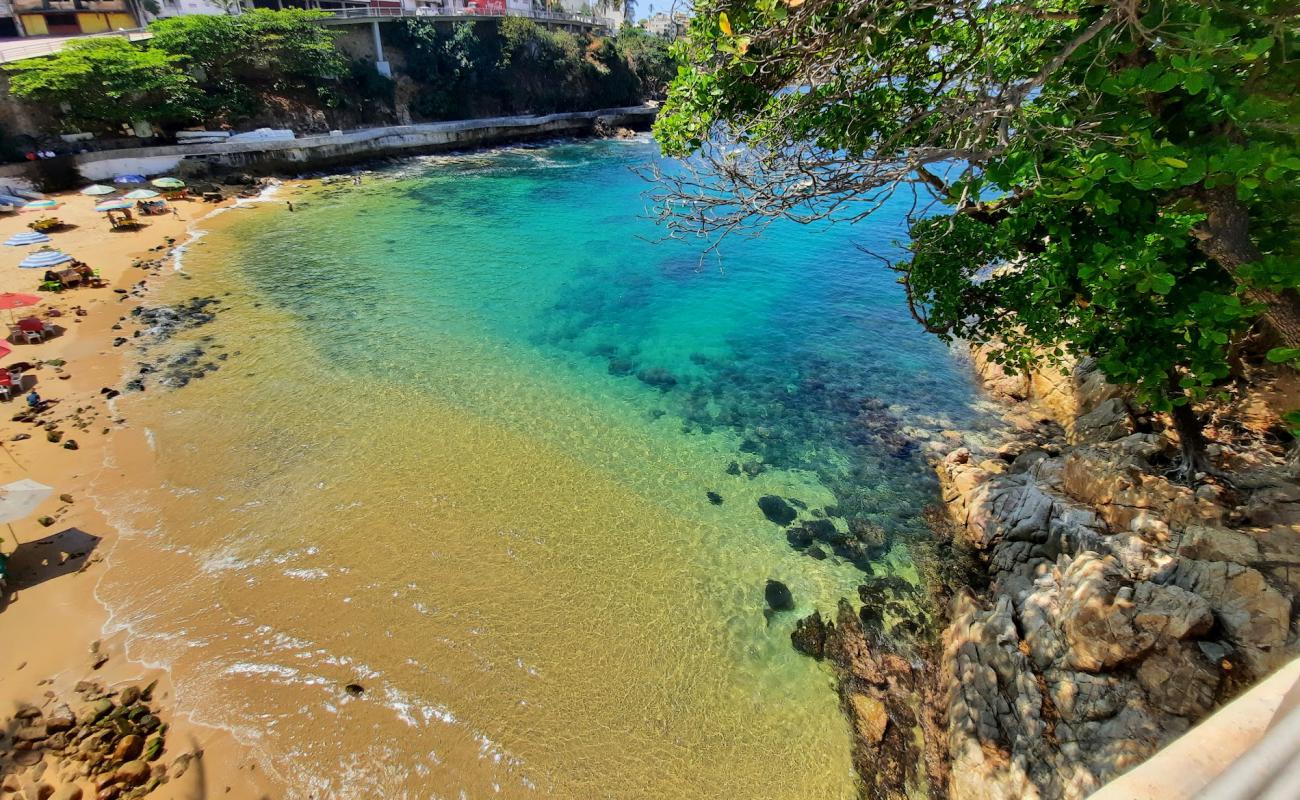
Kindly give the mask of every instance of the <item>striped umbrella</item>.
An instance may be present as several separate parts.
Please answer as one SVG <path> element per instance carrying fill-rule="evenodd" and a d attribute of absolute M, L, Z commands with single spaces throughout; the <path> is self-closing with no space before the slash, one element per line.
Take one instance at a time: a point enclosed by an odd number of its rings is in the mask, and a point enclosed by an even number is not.
<path fill-rule="evenodd" d="M 102 212 L 131 209 L 134 204 L 126 200 L 111 200 L 100 203 L 95 206 L 95 211 Z"/>
<path fill-rule="evenodd" d="M 72 261 L 72 257 L 58 250 L 42 249 L 33 253 L 19 263 L 19 267 L 29 269 L 48 268 Z"/>
<path fill-rule="evenodd" d="M 58 201 L 50 199 L 45 199 L 27 202 L 23 205 L 24 210 L 30 209 L 35 210 L 57 208 L 60 204 Z"/>
<path fill-rule="evenodd" d="M 142 184 L 146 182 L 146 180 L 142 175 L 128 174 L 114 176 L 114 184 Z"/>
<path fill-rule="evenodd" d="M 3 243 L 8 246 L 29 246 L 35 244 L 49 243 L 52 239 L 42 232 L 33 231 L 25 232 L 17 233 Z"/>
<path fill-rule="evenodd" d="M 129 200 L 145 200 L 155 198 L 159 196 L 158 192 L 148 189 L 138 189 L 123 195 L 123 198 Z"/>
<path fill-rule="evenodd" d="M 118 190 L 115 187 L 102 184 L 94 184 L 81 190 L 81 194 L 91 196 L 102 196 L 112 194 Z"/>
<path fill-rule="evenodd" d="M 150 181 L 152 185 L 159 188 L 170 189 L 180 189 L 186 186 L 185 182 L 175 177 L 163 177 Z"/>

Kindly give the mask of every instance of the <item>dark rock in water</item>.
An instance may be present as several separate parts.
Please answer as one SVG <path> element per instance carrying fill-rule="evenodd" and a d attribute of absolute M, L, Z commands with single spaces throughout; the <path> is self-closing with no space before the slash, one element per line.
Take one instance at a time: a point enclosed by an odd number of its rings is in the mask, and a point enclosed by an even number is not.
<path fill-rule="evenodd" d="M 795 498 L 790 498 L 789 501 L 792 505 L 799 509 L 803 510 L 807 510 L 807 504 Z"/>
<path fill-rule="evenodd" d="M 662 391 L 668 391 L 679 383 L 675 377 L 669 370 L 662 368 L 651 368 L 641 370 L 636 373 L 638 380 Z"/>
<path fill-rule="evenodd" d="M 779 525 L 788 525 L 796 519 L 797 513 L 793 507 L 781 497 L 773 495 L 765 495 L 758 500 L 758 504 L 764 515 L 768 520 Z"/>
<path fill-rule="evenodd" d="M 819 611 L 815 611 L 810 616 L 798 620 L 791 634 L 791 641 L 795 650 L 820 660 L 824 657 L 827 631 Z"/>
<path fill-rule="evenodd" d="M 783 582 L 770 578 L 766 583 L 764 593 L 767 606 L 774 611 L 789 611 L 795 609 L 795 601 L 789 588 Z"/>
<path fill-rule="evenodd" d="M 742 472 L 740 466 L 737 462 L 733 461 L 729 463 L 726 469 L 726 473 L 730 475 L 738 475 Z"/>
<path fill-rule="evenodd" d="M 765 466 L 760 462 L 750 461 L 744 463 L 741 467 L 742 471 L 748 476 L 752 478 L 760 474 L 765 470 Z"/>
<path fill-rule="evenodd" d="M 635 368 L 635 364 L 631 360 L 623 358 L 610 358 L 607 369 L 610 375 L 621 376 L 631 375 Z"/>
<path fill-rule="evenodd" d="M 356 683 L 347 683 L 344 688 L 351 696 L 359 696 L 365 692 L 365 688 L 361 685 Z"/>
<path fill-rule="evenodd" d="M 786 534 L 787 541 L 794 549 L 803 549 L 808 547 L 814 543 L 814 538 L 805 526 L 795 526 L 787 529 Z"/>
<path fill-rule="evenodd" d="M 127 391 L 144 391 L 145 386 L 143 380 L 137 378 L 130 381 L 124 386 Z"/>
<path fill-rule="evenodd" d="M 820 546 L 813 545 L 806 550 L 806 554 L 817 560 L 824 560 L 829 556 Z"/>
<path fill-rule="evenodd" d="M 720 505 L 724 502 L 722 496 L 716 492 L 712 491 L 706 492 L 706 496 L 711 504 L 716 505 Z"/>
<path fill-rule="evenodd" d="M 846 534 L 837 530 L 833 522 L 826 519 L 812 519 L 804 522 L 802 526 L 813 539 L 832 545 L 838 544 L 846 539 Z"/>

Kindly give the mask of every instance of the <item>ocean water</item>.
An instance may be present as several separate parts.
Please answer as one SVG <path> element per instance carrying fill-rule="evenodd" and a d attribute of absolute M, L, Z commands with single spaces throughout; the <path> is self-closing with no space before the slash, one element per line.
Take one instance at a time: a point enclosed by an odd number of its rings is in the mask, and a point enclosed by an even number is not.
<path fill-rule="evenodd" d="M 719 260 L 701 258 L 698 242 L 668 242 L 644 214 L 646 185 L 632 170 L 657 158 L 654 143 L 594 141 L 418 159 L 296 197 L 294 214 L 278 202 L 232 212 L 184 257 L 185 277 L 171 281 L 157 301 L 217 297 L 216 321 L 183 333 L 141 358 L 189 352 L 213 370 L 177 389 L 154 372 L 118 408 L 154 445 L 151 463 L 102 497 L 125 532 L 99 591 L 135 658 L 172 667 L 181 711 L 236 732 L 295 797 L 526 798 L 853 798 L 848 732 L 827 669 L 789 647 L 795 618 L 852 596 L 869 571 L 917 580 L 907 543 L 925 532 L 919 513 L 937 494 L 922 452 L 928 436 L 979 421 L 966 367 L 910 321 L 894 278 L 854 247 L 889 248 L 902 234 L 903 202 L 854 227 L 776 225 L 759 238 L 728 241 Z M 875 530 L 882 544 L 865 559 L 814 558 L 792 547 L 756 505 L 768 493 L 796 500 L 802 517 Z M 764 585 L 771 577 L 790 585 L 797 611 L 764 614 Z"/>

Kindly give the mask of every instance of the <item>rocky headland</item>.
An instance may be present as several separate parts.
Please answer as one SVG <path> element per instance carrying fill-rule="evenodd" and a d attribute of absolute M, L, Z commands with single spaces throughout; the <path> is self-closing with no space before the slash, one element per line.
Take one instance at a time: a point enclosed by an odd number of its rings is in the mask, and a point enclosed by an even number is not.
<path fill-rule="evenodd" d="M 1199 476 L 1194 487 L 1173 480 L 1178 440 L 1159 417 L 1138 408 L 1085 361 L 1064 372 L 1011 376 L 976 351 L 974 365 L 990 394 L 1005 402 L 1006 432 L 996 444 L 947 438 L 930 450 L 943 490 L 943 511 L 933 515 L 947 571 L 924 599 L 945 622 L 918 636 L 901 613 L 918 592 L 899 581 L 869 579 L 860 590 L 860 607 L 843 599 L 832 621 L 817 614 L 801 620 L 792 638 L 796 649 L 831 663 L 855 736 L 854 758 L 865 797 L 942 796 L 983 800 L 1083 798 L 1146 759 L 1225 702 L 1296 655 L 1295 596 L 1300 587 L 1300 494 L 1293 440 L 1279 426 L 1267 400 L 1294 394 L 1293 377 L 1259 368 L 1248 391 L 1214 417 L 1208 430 L 1212 455 L 1228 477 Z"/>

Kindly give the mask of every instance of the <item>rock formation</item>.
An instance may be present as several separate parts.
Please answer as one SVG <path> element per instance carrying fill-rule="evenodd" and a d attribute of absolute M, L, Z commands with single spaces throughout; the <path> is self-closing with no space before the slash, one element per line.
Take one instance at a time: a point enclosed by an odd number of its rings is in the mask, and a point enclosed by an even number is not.
<path fill-rule="evenodd" d="M 996 449 L 967 446 L 934 454 L 955 543 L 974 551 L 988 576 L 988 588 L 957 592 L 931 663 L 866 684 L 881 690 L 845 704 L 856 733 L 855 763 L 862 769 L 864 797 L 891 797 L 917 787 L 915 769 L 862 745 L 864 734 L 914 721 L 900 707 L 901 698 L 936 686 L 942 734 L 937 734 L 948 769 L 931 769 L 931 796 L 993 800 L 1081 799 L 1148 757 L 1248 685 L 1297 654 L 1294 595 L 1300 588 L 1300 491 L 1294 466 L 1279 451 L 1231 464 L 1234 482 L 1206 482 L 1193 489 L 1165 477 L 1177 447 L 1152 416 L 1136 413 L 1123 396 L 1085 363 L 1062 375 L 1011 378 L 977 352 L 975 361 L 993 393 L 1008 401 L 1009 434 Z M 864 591 L 860 616 L 843 602 L 834 627 L 816 615 L 801 621 L 792 638 L 797 649 L 836 663 L 844 698 L 856 655 L 867 650 L 878 670 L 890 651 L 858 622 L 879 617 L 881 600 Z M 882 787 L 878 770 L 897 768 Z"/>

